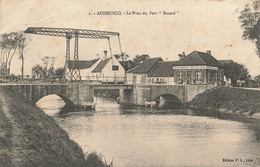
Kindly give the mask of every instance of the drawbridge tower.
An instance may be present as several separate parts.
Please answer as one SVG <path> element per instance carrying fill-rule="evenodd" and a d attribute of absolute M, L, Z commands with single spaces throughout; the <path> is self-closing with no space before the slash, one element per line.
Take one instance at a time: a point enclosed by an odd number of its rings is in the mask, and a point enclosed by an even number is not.
<path fill-rule="evenodd" d="M 116 32 L 103 31 L 93 30 L 82 29 L 62 28 L 57 28 L 37 27 L 29 27 L 23 32 L 25 33 L 50 36 L 62 37 L 66 38 L 66 52 L 64 70 L 62 82 L 81 81 L 81 79 L 80 70 L 76 67 L 74 66 L 74 62 L 78 60 L 79 60 L 79 48 L 78 50 L 79 42 L 79 38 L 83 38 L 102 39 L 106 39 L 108 40 L 111 57 L 112 57 L 112 51 L 110 42 L 110 38 L 117 35 L 121 54 L 122 54 L 122 52 L 120 40 L 120 33 Z M 72 62 L 72 66 L 69 65 L 69 61 L 71 60 L 70 53 L 70 40 L 75 37 L 74 55 L 74 59 Z"/>

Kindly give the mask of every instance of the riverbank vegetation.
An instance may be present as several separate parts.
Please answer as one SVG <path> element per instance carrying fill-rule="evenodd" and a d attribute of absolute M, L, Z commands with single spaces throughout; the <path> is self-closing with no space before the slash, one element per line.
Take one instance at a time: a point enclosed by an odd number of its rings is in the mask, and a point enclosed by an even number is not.
<path fill-rule="evenodd" d="M 99 164 L 100 167 L 107 166 L 102 160 L 99 155 L 95 153 L 85 156 L 82 150 L 78 144 L 69 139 L 68 133 L 58 126 L 53 118 L 48 116 L 33 103 L 27 100 L 7 87 L 2 87 L 0 90 L 0 132 L 0 164 L 4 166 L 24 166 L 28 167 L 33 166 L 53 166 L 57 167 L 62 166 L 62 167 L 69 166 L 94 166 L 91 164 Z"/>
<path fill-rule="evenodd" d="M 208 90 L 203 93 L 198 95 L 190 102 L 187 104 L 191 107 L 202 108 L 206 108 L 219 109 L 227 111 L 233 111 L 233 112 L 237 111 L 240 113 L 247 113 L 251 115 L 256 113 L 260 113 L 260 92 L 259 90 L 255 90 L 236 88 L 227 87 L 221 86 L 222 87 L 217 87 L 213 89 Z"/>

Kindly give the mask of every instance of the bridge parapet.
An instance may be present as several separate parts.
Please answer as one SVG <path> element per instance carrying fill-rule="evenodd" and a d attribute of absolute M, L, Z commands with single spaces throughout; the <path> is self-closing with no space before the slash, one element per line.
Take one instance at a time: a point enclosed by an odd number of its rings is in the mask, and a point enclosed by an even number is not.
<path fill-rule="evenodd" d="M 39 100 L 45 96 L 53 94 L 55 94 L 59 96 L 63 99 L 67 106 L 71 108 L 75 106 L 77 107 L 81 107 L 85 102 L 93 101 L 94 95 L 94 88 L 92 85 L 80 84 L 49 84 L 51 85 L 43 84 L 26 84 L 24 85 L 20 84 L 17 84 L 13 85 L 1 85 L 3 86 L 7 86 L 11 87 L 14 91 L 21 94 L 26 98 L 36 103 Z"/>

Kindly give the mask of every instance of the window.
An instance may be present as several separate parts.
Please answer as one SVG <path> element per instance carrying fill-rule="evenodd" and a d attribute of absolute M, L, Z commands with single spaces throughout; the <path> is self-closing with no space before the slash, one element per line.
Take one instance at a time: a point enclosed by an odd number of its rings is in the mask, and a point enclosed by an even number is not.
<path fill-rule="evenodd" d="M 144 76 L 142 76 L 142 83 L 146 83 L 146 77 Z"/>
<path fill-rule="evenodd" d="M 196 74 L 196 81 L 201 81 L 201 71 L 198 70 Z"/>
<path fill-rule="evenodd" d="M 113 65 L 112 68 L 113 71 L 115 71 L 119 69 L 119 66 L 115 65 Z"/>
<path fill-rule="evenodd" d="M 178 81 L 181 82 L 182 80 L 183 73 L 180 71 L 178 73 Z"/>
<path fill-rule="evenodd" d="M 210 72 L 211 71 L 207 70 L 207 80 L 209 83 L 210 79 Z"/>
<path fill-rule="evenodd" d="M 190 71 L 187 71 L 187 77 L 190 77 Z"/>

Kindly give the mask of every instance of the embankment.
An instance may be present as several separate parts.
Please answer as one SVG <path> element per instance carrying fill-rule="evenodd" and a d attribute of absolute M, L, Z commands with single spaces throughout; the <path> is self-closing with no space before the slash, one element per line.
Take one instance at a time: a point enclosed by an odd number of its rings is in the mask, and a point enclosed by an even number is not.
<path fill-rule="evenodd" d="M 241 113 L 246 113 L 251 115 L 254 114 L 259 114 L 260 112 L 260 91 L 258 90 L 242 89 L 237 88 L 233 88 L 221 86 L 222 87 L 217 87 L 206 91 L 203 93 L 198 95 L 190 102 L 188 104 L 189 107 L 199 108 L 214 109 L 219 109 L 225 111 L 229 111 Z"/>
<path fill-rule="evenodd" d="M 27 100 L 20 95 L 14 92 L 8 86 L 1 86 L 0 89 L 0 166 L 24 166 L 28 167 L 35 166 L 57 167 L 62 166 L 89 166 L 85 163 L 90 159 L 86 158 L 82 150 L 77 143 L 69 139 L 68 134 L 61 128 L 57 125 L 54 119 L 48 116 L 33 103 Z M 102 161 L 97 163 L 102 164 Z"/>

